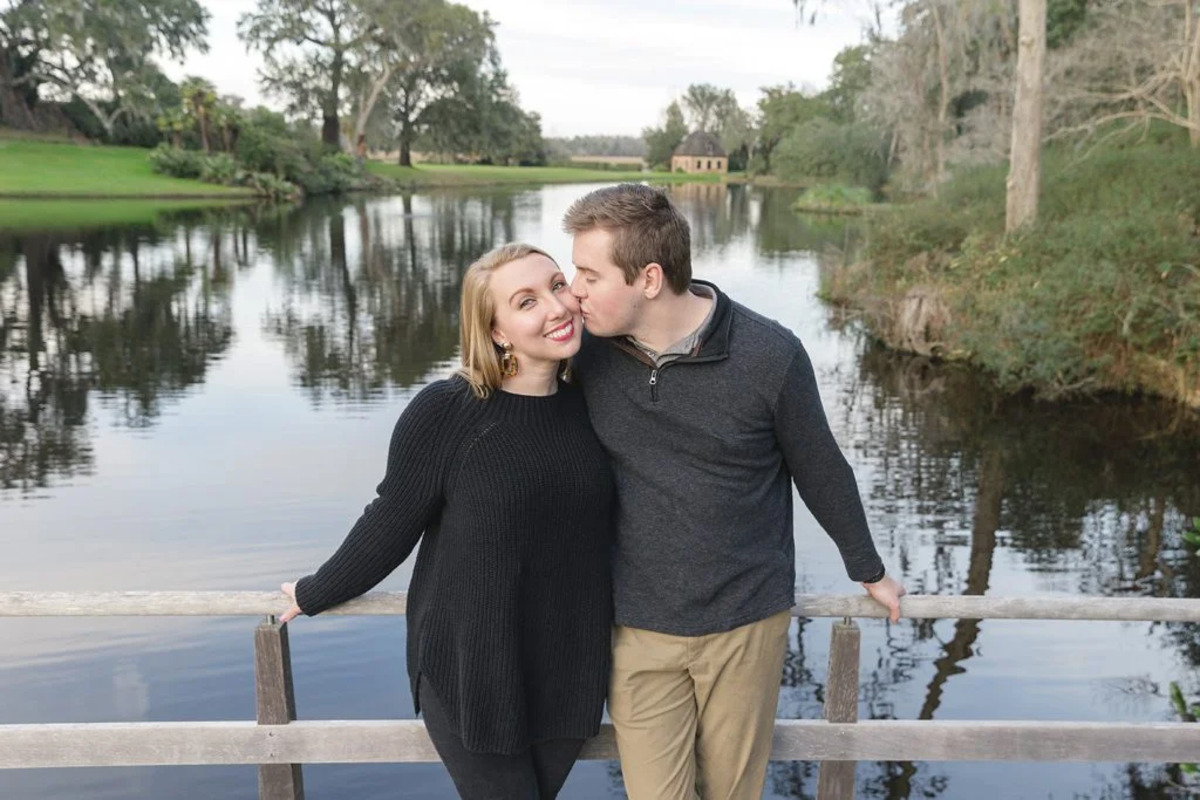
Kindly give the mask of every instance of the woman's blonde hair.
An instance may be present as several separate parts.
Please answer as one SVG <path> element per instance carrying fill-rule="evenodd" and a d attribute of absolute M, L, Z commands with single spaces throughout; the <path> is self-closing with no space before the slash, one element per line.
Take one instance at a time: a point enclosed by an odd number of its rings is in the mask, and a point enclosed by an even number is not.
<path fill-rule="evenodd" d="M 460 344 L 462 367 L 459 372 L 470 384 L 477 397 L 486 398 L 502 385 L 501 358 L 504 352 L 492 338 L 495 307 L 489 290 L 491 274 L 501 266 L 533 254 L 540 254 L 557 265 L 553 257 L 539 247 L 523 243 L 507 243 L 496 247 L 481 256 L 469 266 L 463 277 L 460 317 Z M 560 373 L 566 378 L 568 362 L 561 363 Z"/>

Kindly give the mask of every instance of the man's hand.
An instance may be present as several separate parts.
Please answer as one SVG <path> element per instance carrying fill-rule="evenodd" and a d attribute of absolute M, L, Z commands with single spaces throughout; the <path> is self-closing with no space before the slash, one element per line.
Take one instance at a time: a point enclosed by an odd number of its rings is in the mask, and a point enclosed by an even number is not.
<path fill-rule="evenodd" d="M 886 574 L 882 579 L 874 583 L 866 583 L 862 584 L 869 594 L 875 601 L 888 609 L 890 621 L 894 623 L 899 621 L 900 615 L 900 598 L 906 594 L 906 589 L 897 581 Z"/>
<path fill-rule="evenodd" d="M 295 596 L 295 582 L 288 582 L 281 584 L 281 591 L 290 599 L 291 603 L 290 607 L 282 614 L 278 618 L 281 624 L 289 622 L 290 620 L 303 613 L 301 609 L 298 605 Z"/>

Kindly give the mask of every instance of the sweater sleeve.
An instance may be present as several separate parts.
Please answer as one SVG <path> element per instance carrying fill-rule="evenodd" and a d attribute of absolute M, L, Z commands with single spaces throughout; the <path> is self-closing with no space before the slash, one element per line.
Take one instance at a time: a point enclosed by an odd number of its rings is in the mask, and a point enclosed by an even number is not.
<path fill-rule="evenodd" d="M 392 435 L 385 474 L 376 491 L 378 495 L 364 510 L 336 552 L 313 574 L 300 579 L 296 586 L 297 603 L 305 614 L 312 616 L 363 594 L 378 584 L 406 559 L 441 508 L 448 455 L 448 434 L 457 427 L 447 421 L 449 394 L 444 384 L 433 384 L 413 398 L 400 416 Z"/>
<path fill-rule="evenodd" d="M 859 582 L 874 578 L 884 569 L 872 539 L 853 472 L 832 434 L 820 398 L 811 362 L 799 341 L 777 397 L 774 417 L 775 433 L 793 480 L 803 501 L 838 548 L 850 579 Z"/>

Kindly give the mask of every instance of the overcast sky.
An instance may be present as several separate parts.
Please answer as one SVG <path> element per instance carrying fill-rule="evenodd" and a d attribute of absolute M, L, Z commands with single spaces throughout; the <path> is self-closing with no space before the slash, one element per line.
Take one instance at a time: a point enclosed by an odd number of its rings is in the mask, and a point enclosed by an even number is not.
<path fill-rule="evenodd" d="M 814 88 L 826 85 L 833 56 L 842 48 L 862 42 L 865 4 L 853 0 L 829 3 L 814 27 L 800 24 L 791 0 L 502 0 L 464 0 L 469 7 L 488 12 L 497 23 L 498 51 L 525 108 L 541 114 L 544 135 L 616 134 L 639 135 L 643 128 L 659 122 L 663 109 L 690 84 L 705 82 L 734 89 L 744 107 L 754 107 L 761 87 L 789 82 Z M 252 106 L 260 103 L 277 107 L 258 92 L 257 73 L 262 60 L 247 51 L 236 35 L 237 18 L 255 7 L 255 0 L 201 0 L 211 13 L 208 54 L 191 53 L 185 63 L 165 66 L 174 80 L 193 73 L 213 81 L 220 92 L 241 95 Z"/>

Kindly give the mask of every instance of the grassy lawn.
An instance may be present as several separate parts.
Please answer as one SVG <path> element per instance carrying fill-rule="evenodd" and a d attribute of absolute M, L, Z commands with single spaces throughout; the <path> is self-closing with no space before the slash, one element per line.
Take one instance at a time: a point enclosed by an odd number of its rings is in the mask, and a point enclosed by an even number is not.
<path fill-rule="evenodd" d="M 659 183 L 720 183 L 723 176 L 716 174 L 695 174 L 629 171 L 607 171 L 568 167 L 517 167 L 474 165 L 422 164 L 416 167 L 401 167 L 395 164 L 371 162 L 367 168 L 374 174 L 400 182 L 412 187 L 441 186 L 480 186 L 500 184 L 596 183 L 632 181 Z"/>
<path fill-rule="evenodd" d="M 153 172 L 147 158 L 148 149 L 76 145 L 41 140 L 1 138 L 0 143 L 0 196 L 17 197 L 234 197 L 250 195 L 247 190 L 237 187 L 227 187 L 165 176 Z"/>

